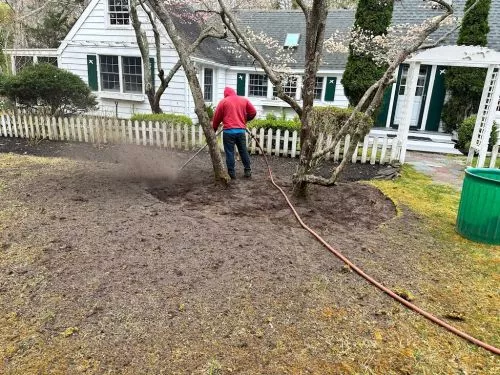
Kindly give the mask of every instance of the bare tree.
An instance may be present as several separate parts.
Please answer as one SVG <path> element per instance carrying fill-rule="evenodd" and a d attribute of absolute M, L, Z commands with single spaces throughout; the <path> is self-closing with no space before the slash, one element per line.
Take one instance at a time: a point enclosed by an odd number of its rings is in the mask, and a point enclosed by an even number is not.
<path fill-rule="evenodd" d="M 334 185 L 349 159 L 345 158 L 332 172 L 328 179 L 314 174 L 317 168 L 325 159 L 326 155 L 334 150 L 345 135 L 350 134 L 351 140 L 347 152 L 353 152 L 359 141 L 369 132 L 370 128 L 364 121 L 355 121 L 362 113 L 369 118 L 380 105 L 385 89 L 394 82 L 394 75 L 397 67 L 411 55 L 420 49 L 430 47 L 426 42 L 430 35 L 442 25 L 450 20 L 454 10 L 447 0 L 430 0 L 428 6 L 439 6 L 442 11 L 440 15 L 426 20 L 422 24 L 410 26 L 402 25 L 395 28 L 392 34 L 375 38 L 369 35 L 364 34 L 362 30 L 354 30 L 350 36 L 361 39 L 357 44 L 365 49 L 364 53 L 372 54 L 374 63 L 383 59 L 389 66 L 381 78 L 367 90 L 349 118 L 333 136 L 333 140 L 329 146 L 318 150 L 318 132 L 312 119 L 315 80 L 325 45 L 326 52 L 338 52 L 339 45 L 347 51 L 349 39 L 344 36 L 340 40 L 334 36 L 325 41 L 324 31 L 330 2 L 325 0 L 315 0 L 308 2 L 301 0 L 295 1 L 304 14 L 306 25 L 306 46 L 302 104 L 284 92 L 283 83 L 287 78 L 287 68 L 283 66 L 276 66 L 267 53 L 262 53 L 258 47 L 264 38 L 256 38 L 254 33 L 241 25 L 238 21 L 237 15 L 227 6 L 225 1 L 218 0 L 220 18 L 234 38 L 233 42 L 237 44 L 254 59 L 257 65 L 262 68 L 276 89 L 277 96 L 290 105 L 300 118 L 302 126 L 301 131 L 301 151 L 299 165 L 293 179 L 294 185 L 294 195 L 305 196 L 308 184 Z M 431 45 L 435 46 L 445 38 Z M 381 0 L 389 2 L 394 0 Z"/>
<path fill-rule="evenodd" d="M 184 7 L 182 3 L 174 1 L 152 0 L 142 3 L 156 14 L 179 56 L 179 60 L 175 66 L 171 69 L 169 76 L 165 77 L 166 85 L 178 69 L 182 67 L 186 76 L 195 104 L 195 111 L 206 138 L 212 162 L 216 182 L 226 184 L 228 183 L 229 177 L 224 167 L 210 119 L 205 109 L 205 104 L 202 89 L 200 84 L 195 66 L 192 59 L 192 54 L 199 44 L 205 39 L 209 37 L 223 38 L 225 35 L 225 31 L 212 25 L 208 25 L 204 28 L 200 28 L 200 32 L 194 43 L 190 43 L 175 25 L 175 20 L 179 17 L 184 18 L 182 22 L 196 22 L 201 26 L 203 23 L 203 18 L 197 16 Z M 143 60 L 147 60 L 144 56 L 148 57 L 150 52 L 146 52 L 145 46 L 148 44 L 142 32 L 140 32 L 137 40 L 141 40 Z M 158 58 L 160 51 L 156 42 L 157 60 L 161 62 Z M 155 19 L 149 19 L 154 24 Z"/>

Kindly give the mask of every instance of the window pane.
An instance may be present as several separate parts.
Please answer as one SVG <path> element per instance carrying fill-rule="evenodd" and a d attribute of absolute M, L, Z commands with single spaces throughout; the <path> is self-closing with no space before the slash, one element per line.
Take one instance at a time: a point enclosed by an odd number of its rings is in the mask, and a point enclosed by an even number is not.
<path fill-rule="evenodd" d="M 142 82 L 142 61 L 140 57 L 123 57 L 122 60 L 123 77 L 124 87 L 124 92 L 143 93 Z"/>
<path fill-rule="evenodd" d="M 249 77 L 249 96 L 267 97 L 267 76 L 262 74 L 250 74 Z"/>
<path fill-rule="evenodd" d="M 204 100 L 207 101 L 212 101 L 213 99 L 213 70 L 208 68 L 207 67 L 204 71 Z"/>
<path fill-rule="evenodd" d="M 297 81 L 298 83 L 297 77 L 292 76 L 294 77 L 290 77 L 286 78 L 283 84 L 284 93 L 289 96 L 293 98 L 297 97 L 296 96 L 297 88 Z M 276 97 L 277 95 L 277 91 L 275 87 L 273 87 L 273 96 Z"/>
<path fill-rule="evenodd" d="M 109 0 L 109 17 L 111 25 L 128 25 L 130 21 L 129 16 L 129 0 Z"/>
<path fill-rule="evenodd" d="M 101 82 L 101 86 L 103 90 L 108 91 L 120 91 L 119 69 L 117 56 L 99 56 L 100 60 Z"/>
<path fill-rule="evenodd" d="M 38 62 L 39 64 L 46 63 L 44 64 L 49 64 L 53 65 L 57 67 L 58 65 L 57 57 L 38 57 Z"/>
<path fill-rule="evenodd" d="M 33 65 L 33 57 L 29 56 L 15 56 L 14 61 L 15 59 L 15 65 L 16 73 L 18 73 L 24 69 L 25 67 Z"/>
<path fill-rule="evenodd" d="M 319 100 L 323 99 L 322 98 L 323 85 L 324 77 L 316 77 L 316 83 L 314 93 L 314 99 Z"/>

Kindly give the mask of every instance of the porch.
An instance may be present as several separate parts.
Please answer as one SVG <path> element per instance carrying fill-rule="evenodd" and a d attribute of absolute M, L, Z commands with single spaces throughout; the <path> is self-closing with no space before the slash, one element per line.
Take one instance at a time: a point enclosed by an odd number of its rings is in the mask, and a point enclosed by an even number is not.
<path fill-rule="evenodd" d="M 462 155 L 462 153 L 455 148 L 455 142 L 453 142 L 452 135 L 448 133 L 437 132 L 421 130 L 410 130 L 408 138 L 407 150 L 412 151 L 426 152 L 435 153 L 457 155 Z M 391 128 L 374 128 L 370 131 L 370 135 L 374 137 L 382 137 L 386 136 L 390 139 L 396 138 L 398 135 L 398 130 Z"/>

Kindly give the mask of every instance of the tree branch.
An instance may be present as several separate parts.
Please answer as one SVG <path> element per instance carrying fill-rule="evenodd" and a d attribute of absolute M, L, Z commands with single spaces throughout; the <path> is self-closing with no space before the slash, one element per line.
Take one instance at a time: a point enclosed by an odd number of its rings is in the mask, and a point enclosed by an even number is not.
<path fill-rule="evenodd" d="M 475 3 L 470 6 L 464 13 L 461 21 L 456 23 L 458 24 L 457 25 L 447 32 L 440 38 L 434 43 L 428 44 L 429 45 L 424 45 L 419 48 L 419 50 L 423 50 L 433 48 L 439 45 L 444 41 L 452 34 L 460 28 L 463 22 L 463 18 L 477 6 L 480 0 L 476 0 Z"/>
<path fill-rule="evenodd" d="M 229 31 L 232 33 L 235 38 L 237 43 L 259 63 L 261 68 L 264 70 L 270 80 L 276 88 L 278 97 L 290 105 L 300 117 L 302 114 L 302 108 L 295 99 L 284 93 L 283 82 L 269 65 L 265 59 L 253 45 L 243 32 L 239 31 L 242 29 L 238 25 L 234 16 L 229 10 L 223 0 L 217 0 L 222 10 L 221 17 L 222 21 Z"/>

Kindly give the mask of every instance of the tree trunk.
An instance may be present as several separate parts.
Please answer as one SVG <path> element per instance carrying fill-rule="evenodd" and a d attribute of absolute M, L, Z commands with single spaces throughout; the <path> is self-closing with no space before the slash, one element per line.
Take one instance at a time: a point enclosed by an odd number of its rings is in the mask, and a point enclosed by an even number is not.
<path fill-rule="evenodd" d="M 212 162 L 214 173 L 216 183 L 220 183 L 226 185 L 230 180 L 229 176 L 224 167 L 221 155 L 219 151 L 216 138 L 208 115 L 205 109 L 205 103 L 201 87 L 194 64 L 191 59 L 189 52 L 189 48 L 178 32 L 170 15 L 164 6 L 160 5 L 160 1 L 152 0 L 150 5 L 154 7 L 155 12 L 164 26 L 179 56 L 180 60 L 182 66 L 192 93 L 195 105 L 195 111 L 206 138 Z"/>
<path fill-rule="evenodd" d="M 311 162 L 316 143 L 312 129 L 311 118 L 314 102 L 314 91 L 316 84 L 316 78 L 320 63 L 323 50 L 324 35 L 325 31 L 328 12 L 328 5 L 326 0 L 315 0 L 311 9 L 305 12 L 306 22 L 306 46 L 305 59 L 306 63 L 304 80 L 303 85 L 303 105 L 301 117 L 301 149 L 299 163 L 294 179 L 293 193 L 295 197 L 304 198 L 307 194 L 307 182 L 300 178 L 310 173 L 311 167 Z"/>

